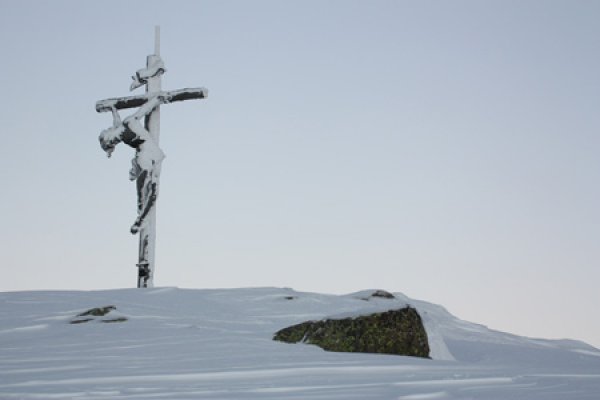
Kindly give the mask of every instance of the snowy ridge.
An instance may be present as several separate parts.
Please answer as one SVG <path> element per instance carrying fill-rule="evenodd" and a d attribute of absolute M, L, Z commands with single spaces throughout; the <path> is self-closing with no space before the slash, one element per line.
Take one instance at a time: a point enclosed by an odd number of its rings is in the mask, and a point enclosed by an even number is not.
<path fill-rule="evenodd" d="M 267 288 L 196 290 L 157 288 L 142 290 L 132 289 L 86 292 L 26 292 L 0 293 L 0 399 L 42 399 L 53 398 L 76 399 L 290 399 L 500 399 L 515 398 L 538 399 L 596 399 L 600 389 L 600 351 L 584 343 L 570 340 L 557 341 L 526 338 L 488 329 L 484 326 L 460 320 L 438 305 L 411 299 L 399 293 L 392 299 L 368 297 L 374 291 L 365 291 L 342 296 L 297 292 L 291 289 Z M 300 322 L 331 317 L 348 317 L 406 307 L 416 307 L 422 318 L 429 337 L 432 360 L 396 356 L 326 352 L 315 346 L 274 342 L 271 337 L 277 330 Z M 108 324 L 98 323 L 68 324 L 71 319 L 86 309 L 115 304 L 119 316 L 127 318 L 126 322 Z"/>

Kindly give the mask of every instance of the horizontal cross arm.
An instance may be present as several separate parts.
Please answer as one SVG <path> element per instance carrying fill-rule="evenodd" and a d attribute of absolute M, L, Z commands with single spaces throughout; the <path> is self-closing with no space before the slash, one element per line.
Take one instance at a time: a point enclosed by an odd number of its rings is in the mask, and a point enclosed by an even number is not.
<path fill-rule="evenodd" d="M 163 99 L 161 103 L 168 103 L 177 101 L 181 101 L 193 99 L 201 99 L 206 98 L 208 94 L 208 90 L 204 88 L 186 88 L 172 91 L 163 91 L 159 93 L 150 93 L 142 95 L 125 97 L 113 98 L 101 100 L 96 103 L 96 112 L 104 112 L 111 111 L 112 108 L 119 109 L 125 109 L 138 107 L 143 105 L 151 98 L 157 95 Z"/>
<path fill-rule="evenodd" d="M 138 107 L 144 104 L 148 101 L 149 97 L 148 95 L 137 95 L 139 96 L 134 96 L 115 98 L 106 99 L 97 101 L 96 106 L 96 112 L 102 112 L 111 111 L 112 108 L 119 109 L 124 109 Z"/>
<path fill-rule="evenodd" d="M 182 101 L 186 100 L 195 99 L 201 99 L 206 98 L 208 94 L 208 90 L 205 88 L 186 88 L 182 89 L 165 92 L 168 97 L 168 102 Z"/>

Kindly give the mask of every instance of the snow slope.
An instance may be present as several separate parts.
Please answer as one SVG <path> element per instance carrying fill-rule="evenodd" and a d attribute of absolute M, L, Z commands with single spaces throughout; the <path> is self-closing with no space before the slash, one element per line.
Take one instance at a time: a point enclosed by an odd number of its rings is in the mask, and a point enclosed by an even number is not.
<path fill-rule="evenodd" d="M 132 289 L 86 292 L 26 292 L 0 293 L 0 399 L 528 399 L 547 399 L 568 400 L 600 398 L 600 351 L 581 342 L 531 339 L 490 330 L 483 326 L 459 320 L 442 307 L 396 294 L 397 300 L 379 299 L 362 300 L 370 291 L 341 296 L 296 292 L 290 289 L 268 288 L 208 290 L 187 290 L 172 288 Z M 294 323 L 331 316 L 355 315 L 401 307 L 407 304 L 417 308 L 426 326 L 432 350 L 432 360 L 396 356 L 326 352 L 315 346 L 271 341 L 274 332 Z M 69 320 L 85 309 L 115 304 L 120 315 L 128 318 L 128 322 L 107 324 L 98 322 L 70 325 Z"/>

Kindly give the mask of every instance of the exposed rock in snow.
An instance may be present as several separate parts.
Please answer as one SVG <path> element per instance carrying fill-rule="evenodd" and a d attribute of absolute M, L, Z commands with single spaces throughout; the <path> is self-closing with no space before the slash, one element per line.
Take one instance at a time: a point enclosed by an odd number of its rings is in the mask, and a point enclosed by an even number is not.
<path fill-rule="evenodd" d="M 75 324 L 86 323 L 92 321 L 107 323 L 124 322 L 128 319 L 116 312 L 116 306 L 108 306 L 91 308 L 77 315 L 75 318 L 70 321 L 70 324 Z M 110 316 L 106 316 L 110 313 Z"/>
<path fill-rule="evenodd" d="M 363 300 L 367 301 L 372 298 L 394 299 L 396 297 L 391 293 L 384 290 L 379 289 L 370 291 L 369 290 L 360 292 L 363 296 L 364 297 L 358 297 Z"/>
<path fill-rule="evenodd" d="M 290 343 L 299 343 L 314 344 L 328 351 L 390 354 L 428 358 L 429 350 L 427 335 L 418 312 L 414 308 L 406 307 L 400 309 L 360 316 L 341 319 L 329 319 L 318 321 L 308 321 L 282 329 L 275 334 L 274 340 Z"/>
<path fill-rule="evenodd" d="M 379 297 L 389 299 L 394 299 L 395 297 L 394 295 L 384 290 L 377 290 L 371 294 L 371 297 Z"/>

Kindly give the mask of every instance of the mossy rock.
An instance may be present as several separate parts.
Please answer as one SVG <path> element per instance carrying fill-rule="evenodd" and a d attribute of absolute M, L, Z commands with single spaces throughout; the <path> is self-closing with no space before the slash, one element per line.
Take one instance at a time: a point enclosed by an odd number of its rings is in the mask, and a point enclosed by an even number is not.
<path fill-rule="evenodd" d="M 274 340 L 290 343 L 296 343 L 300 342 L 317 345 L 327 351 L 342 352 L 378 353 L 429 358 L 430 351 L 426 332 L 421 319 L 416 309 L 409 307 L 352 318 L 338 319 L 332 319 L 305 322 L 282 329 L 275 334 Z"/>

